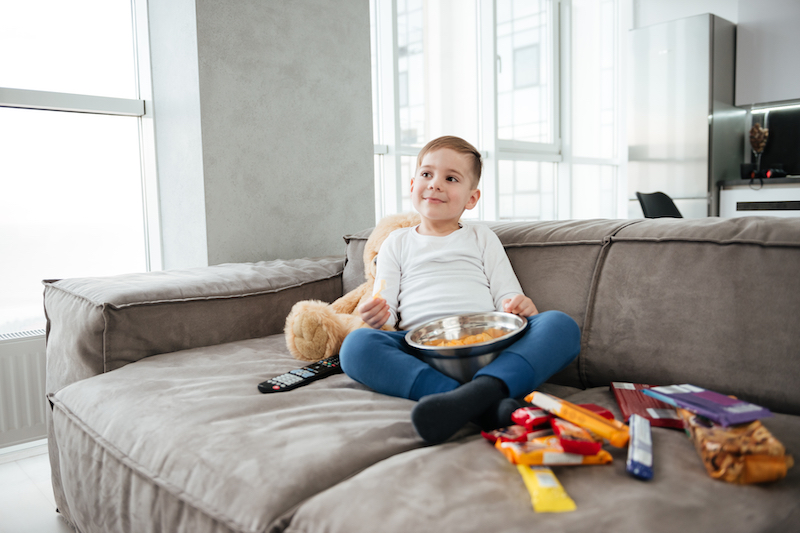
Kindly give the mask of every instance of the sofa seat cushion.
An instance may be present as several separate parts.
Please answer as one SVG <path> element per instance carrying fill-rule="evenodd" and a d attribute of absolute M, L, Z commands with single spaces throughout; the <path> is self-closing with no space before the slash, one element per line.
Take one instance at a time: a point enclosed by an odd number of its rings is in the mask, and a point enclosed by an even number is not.
<path fill-rule="evenodd" d="M 294 515 L 286 531 L 293 533 L 320 531 L 331 533 L 350 533 L 370 530 L 367 524 L 380 524 L 381 533 L 429 531 L 434 523 L 437 531 L 636 531 L 684 533 L 690 531 L 744 533 L 793 530 L 800 515 L 800 468 L 793 468 L 784 480 L 761 486 L 737 486 L 714 480 L 708 476 L 691 442 L 683 431 L 654 427 L 653 436 L 655 477 L 645 483 L 629 476 L 625 469 L 627 450 L 606 446 L 614 458 L 611 465 L 553 467 L 554 472 L 577 506 L 577 511 L 568 513 L 534 513 L 528 493 L 517 470 L 483 438 L 475 436 L 437 446 L 411 450 L 383 461 L 305 502 Z M 800 450 L 800 416 L 777 415 L 763 422 L 791 450 Z M 567 397 L 575 403 L 594 403 L 607 407 L 620 417 L 614 398 L 605 386 L 580 392 Z"/>
<path fill-rule="evenodd" d="M 279 335 L 148 357 L 117 370 L 74 383 L 51 396 L 56 441 L 59 449 L 61 476 L 72 516 L 82 533 L 97 531 L 218 531 L 261 532 L 280 528 L 282 517 L 308 498 L 391 456 L 423 445 L 410 423 L 411 401 L 376 394 L 344 375 L 336 375 L 284 394 L 260 394 L 256 384 L 300 365 L 286 351 L 283 335 Z"/>

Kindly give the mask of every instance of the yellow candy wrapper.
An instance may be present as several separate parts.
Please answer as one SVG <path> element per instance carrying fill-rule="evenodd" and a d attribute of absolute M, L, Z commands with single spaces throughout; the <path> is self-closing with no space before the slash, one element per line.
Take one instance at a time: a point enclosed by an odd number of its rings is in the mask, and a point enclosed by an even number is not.
<path fill-rule="evenodd" d="M 533 507 L 535 512 L 567 512 L 576 510 L 576 505 L 566 492 L 550 468 L 544 467 L 535 467 L 524 465 L 516 465 L 530 494 Z"/>

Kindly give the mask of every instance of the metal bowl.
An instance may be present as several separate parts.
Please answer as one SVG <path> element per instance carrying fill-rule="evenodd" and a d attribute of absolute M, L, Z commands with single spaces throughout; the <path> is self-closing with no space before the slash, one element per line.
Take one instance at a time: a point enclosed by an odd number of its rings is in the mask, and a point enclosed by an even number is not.
<path fill-rule="evenodd" d="M 462 383 L 470 381 L 476 372 L 494 360 L 502 350 L 514 342 L 524 331 L 528 322 L 523 318 L 513 314 L 498 312 L 488 312 L 450 316 L 434 320 L 417 327 L 407 333 L 405 337 L 408 344 L 416 350 L 418 357 L 446 375 Z M 444 347 L 430 346 L 423 343 L 439 340 L 451 341 L 470 335 L 478 334 L 490 328 L 495 328 L 506 331 L 505 335 L 489 341 L 461 346 Z"/>

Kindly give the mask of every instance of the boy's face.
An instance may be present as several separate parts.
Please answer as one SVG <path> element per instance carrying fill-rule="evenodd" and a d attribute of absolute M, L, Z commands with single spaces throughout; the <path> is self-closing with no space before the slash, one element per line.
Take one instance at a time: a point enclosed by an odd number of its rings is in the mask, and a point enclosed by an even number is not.
<path fill-rule="evenodd" d="M 422 217 L 439 222 L 453 221 L 457 223 L 465 209 L 472 209 L 477 203 L 481 192 L 475 188 L 471 162 L 469 154 L 462 154 L 447 148 L 442 148 L 425 154 L 411 184 L 411 199 L 414 207 Z"/>

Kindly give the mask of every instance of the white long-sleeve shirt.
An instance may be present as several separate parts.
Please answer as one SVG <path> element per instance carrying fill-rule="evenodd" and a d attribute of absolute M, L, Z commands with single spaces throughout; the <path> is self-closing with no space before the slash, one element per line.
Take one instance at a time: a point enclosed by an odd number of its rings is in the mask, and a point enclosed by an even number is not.
<path fill-rule="evenodd" d="M 430 236 L 418 234 L 417 227 L 399 229 L 391 233 L 383 243 L 378 254 L 375 291 L 380 287 L 383 279 L 386 284 L 380 295 L 389 303 L 391 315 L 388 323 L 402 330 L 409 330 L 431 320 L 455 314 L 501 311 L 504 300 L 523 292 L 499 238 L 487 226 L 463 224 L 461 228 L 446 236 Z"/>

